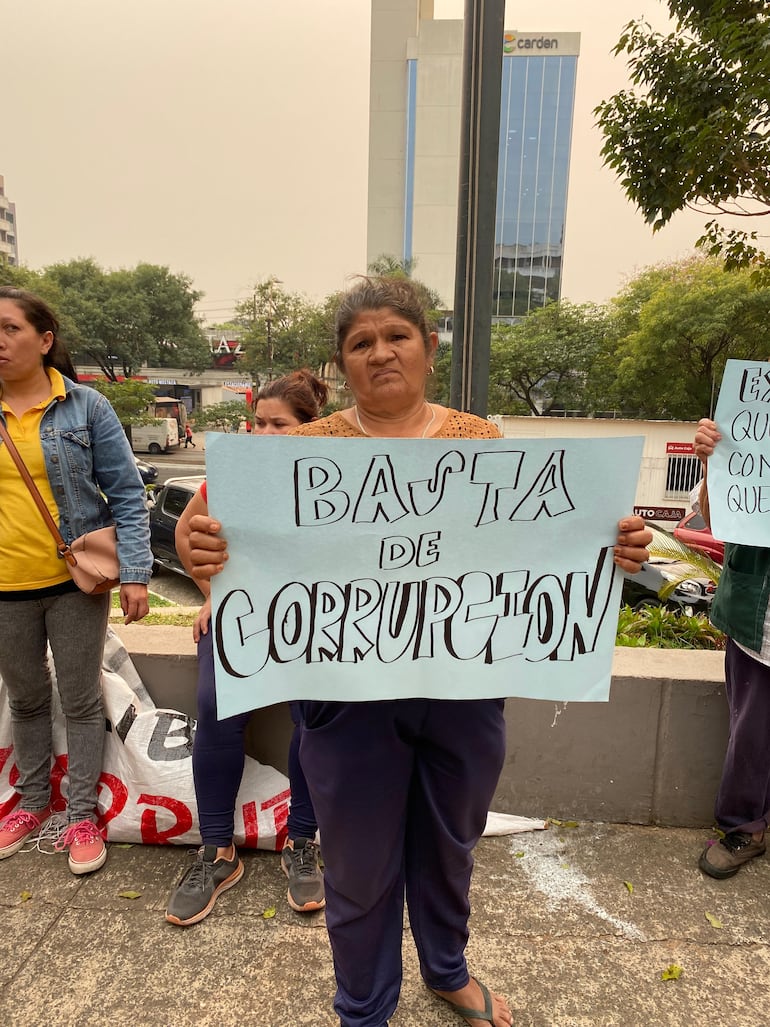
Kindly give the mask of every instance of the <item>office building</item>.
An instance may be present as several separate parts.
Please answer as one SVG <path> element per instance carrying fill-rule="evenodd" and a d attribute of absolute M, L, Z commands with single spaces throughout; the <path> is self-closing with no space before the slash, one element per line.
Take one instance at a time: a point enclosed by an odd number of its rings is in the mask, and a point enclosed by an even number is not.
<path fill-rule="evenodd" d="M 416 261 L 416 276 L 435 289 L 450 308 L 454 297 L 463 52 L 463 21 L 434 20 L 432 0 L 372 0 L 369 184 L 367 254 L 369 263 L 383 253 Z M 509 320 L 560 296 L 575 85 L 580 38 L 578 33 L 505 31 L 504 38 L 494 265 L 494 317 Z"/>
<path fill-rule="evenodd" d="M 16 214 L 15 205 L 5 197 L 4 178 L 0 174 L 0 261 L 5 261 L 12 265 L 18 265 L 18 251 L 16 225 Z"/>

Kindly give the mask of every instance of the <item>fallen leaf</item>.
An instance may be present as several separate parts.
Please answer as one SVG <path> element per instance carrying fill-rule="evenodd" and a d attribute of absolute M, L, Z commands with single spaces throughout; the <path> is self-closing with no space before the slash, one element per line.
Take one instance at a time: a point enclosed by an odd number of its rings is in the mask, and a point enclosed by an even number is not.
<path fill-rule="evenodd" d="M 579 826 L 579 822 L 572 820 L 564 821 L 554 818 L 549 818 L 548 823 L 561 827 L 570 828 L 576 828 Z"/>
<path fill-rule="evenodd" d="M 709 912 L 705 912 L 705 917 L 711 926 L 718 929 L 723 928 L 723 924 L 716 916 Z"/>
<path fill-rule="evenodd" d="M 631 895 L 634 891 L 634 887 L 632 883 L 628 881 L 624 881 L 623 883 L 626 888 Z"/>
<path fill-rule="evenodd" d="M 110 848 L 117 849 L 129 849 L 133 847 L 133 843 L 112 843 Z"/>
<path fill-rule="evenodd" d="M 670 964 L 661 974 L 661 978 L 663 981 L 674 980 L 678 980 L 682 974 L 682 967 L 676 964 Z"/>
<path fill-rule="evenodd" d="M 26 902 L 32 898 L 32 893 L 28 891 L 22 891 L 19 897 L 22 902 Z"/>
<path fill-rule="evenodd" d="M 518 858 L 522 858 L 525 856 L 525 852 L 521 850 L 514 853 L 514 857 Z"/>
<path fill-rule="evenodd" d="M 118 897 L 133 900 L 138 899 L 142 893 L 135 891 L 127 890 L 119 893 Z"/>
<path fill-rule="evenodd" d="M 270 919 L 276 916 L 276 907 L 270 907 L 265 909 L 262 915 L 264 919 Z"/>

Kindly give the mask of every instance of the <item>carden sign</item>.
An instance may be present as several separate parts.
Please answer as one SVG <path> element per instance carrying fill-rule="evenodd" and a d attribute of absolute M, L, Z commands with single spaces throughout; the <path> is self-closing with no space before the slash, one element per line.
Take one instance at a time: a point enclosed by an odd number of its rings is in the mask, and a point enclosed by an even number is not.
<path fill-rule="evenodd" d="M 219 716 L 293 699 L 362 700 L 416 696 L 452 698 L 520 696 L 565 700 L 607 699 L 621 582 L 612 560 L 618 521 L 632 509 L 642 448 L 641 438 L 546 440 L 434 440 L 249 437 L 211 433 L 206 438 L 209 509 L 222 523 L 231 558 L 212 584 Z"/>

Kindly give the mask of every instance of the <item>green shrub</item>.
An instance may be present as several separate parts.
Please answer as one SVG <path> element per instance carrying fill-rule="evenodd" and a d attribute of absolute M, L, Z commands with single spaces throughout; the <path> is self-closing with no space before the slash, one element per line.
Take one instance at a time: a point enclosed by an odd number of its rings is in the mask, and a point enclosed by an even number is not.
<path fill-rule="evenodd" d="M 705 615 L 699 614 L 689 616 L 661 607 L 649 607 L 634 611 L 628 606 L 623 606 L 620 611 L 616 641 L 617 646 L 723 650 L 725 646 L 725 637 L 722 632 L 712 626 Z"/>

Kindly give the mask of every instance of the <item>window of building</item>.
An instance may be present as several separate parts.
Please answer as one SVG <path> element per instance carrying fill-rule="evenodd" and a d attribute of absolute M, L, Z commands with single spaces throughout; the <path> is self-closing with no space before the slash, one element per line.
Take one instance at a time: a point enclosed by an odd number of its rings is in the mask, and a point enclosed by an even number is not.
<path fill-rule="evenodd" d="M 689 494 L 702 477 L 702 469 L 700 460 L 693 455 L 685 455 L 677 454 L 667 456 L 665 499 L 688 499 Z"/>

